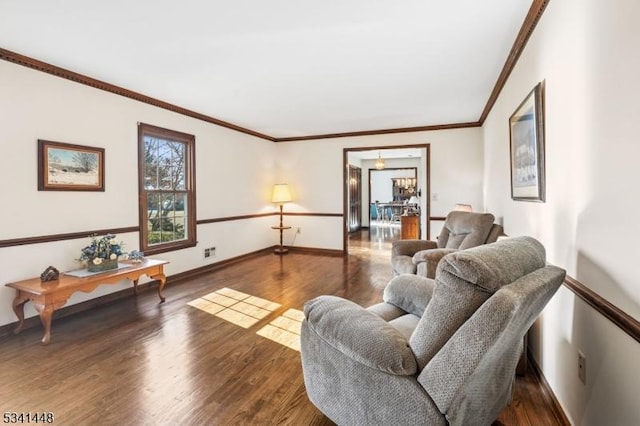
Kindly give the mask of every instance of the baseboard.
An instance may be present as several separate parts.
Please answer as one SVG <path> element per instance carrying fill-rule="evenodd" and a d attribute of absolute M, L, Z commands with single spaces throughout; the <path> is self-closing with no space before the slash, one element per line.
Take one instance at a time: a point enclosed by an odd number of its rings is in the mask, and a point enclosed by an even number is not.
<path fill-rule="evenodd" d="M 330 256 L 341 257 L 345 255 L 345 252 L 342 250 L 328 249 L 314 248 L 310 247 L 288 246 L 289 251 L 295 253 L 310 254 Z"/>
<path fill-rule="evenodd" d="M 542 392 L 542 396 L 546 403 L 550 406 L 559 426 L 571 426 L 571 423 L 565 413 L 538 365 L 531 352 L 528 352 L 528 361 L 531 366 L 531 370 L 536 377 Z"/>
<path fill-rule="evenodd" d="M 56 310 L 54 314 L 54 319 L 64 317 L 78 313 L 87 311 L 96 307 L 133 296 L 133 287 L 131 287 L 85 301 Z M 175 274 L 167 277 L 167 284 L 175 283 L 199 275 L 223 268 L 235 263 L 269 252 L 271 248 L 267 248 L 225 260 L 201 267 Z M 41 326 L 40 316 L 36 315 L 25 319 L 23 327 L 23 330 L 35 327 Z M 10 335 L 18 324 L 18 321 L 0 326 L 0 337 Z M 158 286 L 158 280 L 144 283 L 138 285 L 138 290 L 141 291 Z"/>
<path fill-rule="evenodd" d="M 274 246 L 248 253 L 176 274 L 167 277 L 167 285 L 191 278 L 214 271 L 251 258 L 269 253 L 273 251 Z M 131 287 L 75 304 L 71 305 L 55 311 L 54 318 L 60 318 L 82 312 L 87 311 L 96 307 L 110 303 L 114 301 L 130 297 L 133 293 L 133 287 Z M 289 247 L 289 251 L 301 253 L 334 256 L 343 256 L 343 252 L 339 250 L 333 250 L 312 248 L 296 247 Z M 36 316 L 25 318 L 23 330 L 29 329 L 34 327 L 41 326 L 40 316 Z M 0 326 L 0 337 L 11 335 L 18 324 L 18 320 L 14 322 Z M 157 287 L 159 281 L 151 281 L 137 285 L 139 291 L 153 287 Z"/>
<path fill-rule="evenodd" d="M 201 267 L 196 268 L 172 275 L 167 278 L 167 284 L 174 283 L 201 275 L 207 273 L 224 268 L 230 265 L 270 252 L 272 248 L 265 248 L 238 256 L 209 264 Z"/>
<path fill-rule="evenodd" d="M 98 306 L 105 305 L 114 301 L 130 297 L 134 294 L 133 287 L 124 289 L 62 308 L 54 312 L 54 319 L 61 318 L 78 313 L 90 310 Z M 40 316 L 36 315 L 25 319 L 24 321 L 23 330 L 41 326 Z M 0 337 L 2 337 L 13 334 L 13 330 L 17 327 L 18 321 L 0 326 Z M 138 292 L 143 291 L 152 287 L 157 287 L 158 280 L 144 283 L 138 285 Z"/>

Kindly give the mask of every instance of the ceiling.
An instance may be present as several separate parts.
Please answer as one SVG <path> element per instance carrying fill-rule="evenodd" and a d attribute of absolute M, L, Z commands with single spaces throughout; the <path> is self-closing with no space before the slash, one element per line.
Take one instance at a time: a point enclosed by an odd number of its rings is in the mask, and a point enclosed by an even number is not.
<path fill-rule="evenodd" d="M 0 0 L 0 48 L 4 49 L 131 90 L 275 138 L 283 138 L 478 122 L 530 7 L 532 0 L 396 0 L 335 0 L 313 1 L 287 0 L 187 0 L 182 2 L 162 0 L 115 0 L 97 3 L 84 0 Z"/>

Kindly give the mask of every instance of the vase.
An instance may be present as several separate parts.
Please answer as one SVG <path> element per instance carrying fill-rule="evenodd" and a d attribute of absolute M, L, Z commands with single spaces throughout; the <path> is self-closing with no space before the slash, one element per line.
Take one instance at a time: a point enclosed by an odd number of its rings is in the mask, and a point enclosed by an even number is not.
<path fill-rule="evenodd" d="M 88 262 L 87 267 L 89 272 L 101 272 L 116 269 L 118 268 L 118 258 L 114 259 L 103 259 L 100 264 L 95 264 L 91 258 Z"/>

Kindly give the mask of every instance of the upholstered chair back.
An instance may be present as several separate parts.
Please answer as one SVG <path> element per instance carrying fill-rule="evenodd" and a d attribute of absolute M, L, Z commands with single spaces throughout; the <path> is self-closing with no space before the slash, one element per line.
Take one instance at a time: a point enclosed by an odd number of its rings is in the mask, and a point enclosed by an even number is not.
<path fill-rule="evenodd" d="M 437 238 L 437 244 L 438 248 L 456 249 L 461 250 L 485 244 L 492 229 L 493 223 L 495 218 L 493 214 L 458 211 L 452 211 L 447 216 L 440 234 Z"/>
<path fill-rule="evenodd" d="M 512 400 L 514 377 L 514 369 L 523 350 L 522 337 L 531 326 L 541 311 L 562 283 L 565 276 L 565 271 L 553 265 L 546 265 L 502 287 L 492 296 L 466 321 L 431 360 L 418 376 L 418 381 L 431 397 L 440 412 L 445 413 L 449 425 L 490 424 Z"/>
<path fill-rule="evenodd" d="M 494 223 L 491 228 L 486 240 L 485 243 L 486 244 L 492 243 L 497 241 L 499 237 L 504 235 L 504 230 L 503 226 L 496 223 Z"/>
<path fill-rule="evenodd" d="M 303 372 L 308 398 L 334 422 L 341 425 L 384 424 L 424 424 L 442 426 L 490 425 L 511 401 L 516 366 L 523 349 L 523 337 L 535 319 L 562 283 L 566 271 L 546 263 L 544 247 L 531 237 L 516 237 L 447 254 L 438 264 L 435 280 L 409 274 L 402 274 L 394 278 L 385 289 L 382 302 L 365 309 L 351 301 L 332 296 L 321 296 L 305 304 L 305 318 L 301 331 L 301 348 Z"/>
<path fill-rule="evenodd" d="M 488 299 L 503 286 L 511 283 L 519 278 L 545 266 L 545 249 L 539 242 L 529 237 L 517 237 L 505 241 L 501 244 L 483 245 L 466 250 L 461 250 L 444 257 L 439 263 L 436 273 L 436 282 L 433 296 L 410 339 L 410 345 L 418 362 L 419 370 L 422 370 L 465 321 Z"/>

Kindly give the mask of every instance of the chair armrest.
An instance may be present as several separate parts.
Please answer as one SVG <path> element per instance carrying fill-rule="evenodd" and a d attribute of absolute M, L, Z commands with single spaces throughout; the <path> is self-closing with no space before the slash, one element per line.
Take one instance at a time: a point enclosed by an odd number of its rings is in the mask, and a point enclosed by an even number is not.
<path fill-rule="evenodd" d="M 455 249 L 436 248 L 436 249 L 420 251 L 413 256 L 412 261 L 416 267 L 418 274 L 426 274 L 425 276 L 429 278 L 435 278 L 437 266 L 441 259 L 445 256 L 458 250 Z M 425 263 L 424 267 L 417 268 L 421 263 Z"/>
<path fill-rule="evenodd" d="M 392 242 L 392 257 L 399 256 L 399 255 L 412 256 L 417 252 L 424 250 L 433 249 L 437 248 L 437 244 L 435 241 L 423 240 L 413 240 L 400 240 Z"/>
<path fill-rule="evenodd" d="M 387 303 L 397 307 L 406 312 L 422 317 L 423 313 L 432 297 L 435 286 L 435 280 L 415 275 L 407 274 L 403 274 L 392 279 L 385 288 L 383 295 L 383 300 Z"/>
<path fill-rule="evenodd" d="M 457 251 L 456 249 L 436 248 L 437 249 L 426 250 L 420 251 L 414 254 L 412 259 L 414 264 L 417 264 L 421 262 L 433 262 L 436 264 L 446 255 Z"/>
<path fill-rule="evenodd" d="M 321 296 L 307 302 L 304 307 L 305 319 L 303 323 L 303 340 L 302 345 L 304 350 L 305 328 L 314 334 L 336 350 L 348 357 L 371 368 L 395 375 L 401 376 L 412 375 L 417 372 L 417 363 L 407 341 L 403 335 L 377 315 L 348 300 L 333 296 Z"/>

